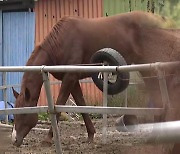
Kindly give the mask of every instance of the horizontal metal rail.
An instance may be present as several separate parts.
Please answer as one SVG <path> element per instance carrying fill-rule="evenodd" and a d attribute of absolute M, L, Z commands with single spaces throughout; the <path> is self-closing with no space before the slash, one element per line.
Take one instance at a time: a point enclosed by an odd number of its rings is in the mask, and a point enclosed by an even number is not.
<path fill-rule="evenodd" d="M 0 72 L 37 72 L 41 71 L 46 72 L 76 72 L 77 74 L 77 70 L 79 72 L 107 72 L 126 71 L 147 71 L 156 69 L 156 67 L 163 68 L 175 67 L 180 65 L 180 62 L 158 62 L 154 63 L 144 64 L 134 65 L 116 66 L 92 66 L 70 65 L 52 66 L 4 66 L 0 67 Z"/>
<path fill-rule="evenodd" d="M 8 128 L 12 129 L 14 127 L 12 125 L 4 124 L 0 123 L 0 127 Z M 37 127 L 33 128 L 32 129 L 32 130 L 37 131 L 49 131 L 49 129 L 41 128 L 37 128 L 39 127 L 35 128 Z"/>
<path fill-rule="evenodd" d="M 13 84 L 9 85 L 4 85 L 0 86 L 0 90 L 11 88 L 13 87 L 14 88 L 19 88 L 22 86 L 19 84 Z M 81 83 L 95 83 L 90 79 L 84 79 L 82 80 L 78 81 Z M 51 84 L 49 85 L 53 85 L 60 84 L 63 82 L 61 81 L 53 81 L 49 83 Z M 145 84 L 142 82 L 137 82 L 139 83 L 134 82 L 130 82 L 129 85 L 134 85 Z"/>
<path fill-rule="evenodd" d="M 173 121 L 169 122 L 165 122 L 152 124 L 145 124 L 137 125 L 136 128 L 140 128 L 138 130 L 139 132 L 147 134 L 147 131 L 145 130 L 150 130 L 150 128 L 154 128 L 153 129 L 152 133 L 147 136 L 147 143 L 179 143 L 180 141 L 180 121 Z"/>
<path fill-rule="evenodd" d="M 10 85 L 4 85 L 0 86 L 0 90 L 8 88 L 12 88 L 12 87 L 16 88 L 20 88 L 22 86 L 19 84 L 12 84 Z M 79 81 L 81 82 L 79 83 L 92 83 L 94 82 L 90 79 L 84 79 Z M 61 81 L 51 81 L 50 83 L 51 85 L 60 84 L 63 82 Z M 136 83 L 131 83 L 134 84 Z"/>
<path fill-rule="evenodd" d="M 67 112 L 86 113 L 90 113 L 107 114 L 120 114 L 137 115 L 161 115 L 163 111 L 163 109 L 161 108 L 140 108 L 114 107 L 103 107 L 85 106 L 69 106 L 59 105 L 55 105 L 55 111 L 58 112 Z M 15 108 L 11 108 L 4 110 L 0 110 L 0 115 L 3 114 L 31 114 L 35 113 L 48 112 L 48 106 L 41 106 L 37 107 L 33 107 Z"/>

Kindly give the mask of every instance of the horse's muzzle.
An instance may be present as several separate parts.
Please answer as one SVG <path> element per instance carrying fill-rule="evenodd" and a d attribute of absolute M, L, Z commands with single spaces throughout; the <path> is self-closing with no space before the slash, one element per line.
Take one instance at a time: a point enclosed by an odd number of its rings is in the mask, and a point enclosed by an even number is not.
<path fill-rule="evenodd" d="M 14 126 L 11 138 L 12 140 L 13 145 L 17 147 L 20 147 L 23 142 L 23 138 L 18 138 L 17 135 L 15 128 Z"/>
<path fill-rule="evenodd" d="M 23 140 L 17 140 L 12 144 L 15 145 L 13 146 L 20 147 L 23 142 Z"/>

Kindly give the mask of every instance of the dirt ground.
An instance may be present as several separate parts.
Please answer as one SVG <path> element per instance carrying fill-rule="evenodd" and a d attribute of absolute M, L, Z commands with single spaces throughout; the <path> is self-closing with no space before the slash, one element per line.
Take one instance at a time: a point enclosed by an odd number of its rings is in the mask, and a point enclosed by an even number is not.
<path fill-rule="evenodd" d="M 86 129 L 83 121 L 71 122 L 65 121 L 67 122 L 60 122 L 59 127 L 60 130 L 63 153 L 66 154 L 133 154 L 166 154 L 162 149 L 162 145 L 154 145 L 146 144 L 145 145 L 148 133 L 146 135 L 142 132 L 135 133 L 125 132 L 120 132 L 116 131 L 115 126 L 114 126 L 116 118 L 108 118 L 108 128 L 107 139 L 106 144 L 103 144 L 102 139 L 102 120 L 94 120 L 93 123 L 95 124 L 96 132 L 95 139 L 94 143 L 90 144 L 86 142 L 87 136 Z M 55 145 L 48 147 L 42 144 L 42 142 L 48 131 L 31 131 L 24 140 L 23 144 L 19 149 L 13 146 L 10 141 L 10 137 L 11 129 L 0 129 L 0 154 L 55 154 Z M 48 124 L 39 125 L 39 124 L 35 127 L 45 128 L 49 128 Z"/>

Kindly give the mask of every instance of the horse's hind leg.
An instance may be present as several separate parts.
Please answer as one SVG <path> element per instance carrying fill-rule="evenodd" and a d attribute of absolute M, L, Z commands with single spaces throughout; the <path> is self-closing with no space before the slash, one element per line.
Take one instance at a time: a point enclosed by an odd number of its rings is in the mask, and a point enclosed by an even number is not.
<path fill-rule="evenodd" d="M 81 106 L 85 106 L 86 104 L 85 105 L 85 100 L 84 100 L 81 88 L 79 82 L 76 82 L 76 83 L 73 90 L 72 89 L 71 93 L 77 105 Z M 88 134 L 88 142 L 93 142 L 95 131 L 94 125 L 93 124 L 89 116 L 89 114 L 83 113 L 82 114 L 87 130 Z"/>

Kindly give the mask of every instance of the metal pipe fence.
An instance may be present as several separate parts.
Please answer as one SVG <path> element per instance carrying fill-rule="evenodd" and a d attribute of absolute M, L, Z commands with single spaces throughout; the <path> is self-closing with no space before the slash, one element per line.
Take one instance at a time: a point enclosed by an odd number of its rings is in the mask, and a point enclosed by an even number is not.
<path fill-rule="evenodd" d="M 3 90 L 3 97 L 5 109 L 6 109 L 8 105 L 7 102 L 7 90 L 6 86 Z M 3 85 L 4 85 L 8 84 L 6 82 L 6 72 L 3 72 Z M 8 115 L 5 115 L 5 121 L 7 125 L 8 123 Z"/>
<path fill-rule="evenodd" d="M 20 88 L 21 85 L 19 84 L 13 84 L 7 85 L 7 72 L 3 72 L 2 74 L 2 78 L 3 82 L 1 83 L 4 84 L 0 86 L 0 90 L 2 90 L 3 94 L 2 100 L 4 101 L 4 105 L 5 109 L 8 108 L 8 103 L 7 94 L 8 96 L 7 91 L 8 89 L 13 87 L 14 88 Z M 90 79 L 84 79 L 79 81 L 81 82 L 79 83 L 92 83 L 94 82 Z M 55 85 L 60 84 L 63 82 L 59 81 L 52 81 L 51 80 L 50 85 Z M 5 118 L 5 123 L 8 124 L 8 116 L 6 113 Z"/>
<path fill-rule="evenodd" d="M 7 105 L 9 100 L 7 98 L 7 90 L 13 87 L 14 88 L 20 88 L 21 85 L 19 84 L 11 84 L 7 85 L 7 73 L 5 72 L 2 73 L 3 75 L 2 74 L 3 78 L 3 85 L 0 85 L 0 90 L 4 91 L 3 92 L 3 96 L 2 100 L 4 101 L 5 110 L 6 109 L 8 105 Z M 124 102 L 125 102 L 124 105 L 126 108 L 128 105 L 128 91 L 126 88 L 125 93 L 123 93 L 124 97 L 123 95 L 124 99 L 125 97 Z M 89 79 L 84 79 L 79 81 L 79 82 L 84 84 L 85 83 L 93 83 L 93 80 L 88 78 Z M 50 85 L 55 85 L 63 83 L 60 81 L 50 81 Z M 142 84 L 144 83 L 142 83 L 130 82 L 129 85 L 134 85 L 132 86 Z M 8 124 L 8 115 L 5 115 L 5 123 Z M 69 100 L 71 99 L 69 98 L 68 98 Z M 13 73 L 12 71 L 11 73 Z"/>
<path fill-rule="evenodd" d="M 34 113 L 45 112 L 48 110 L 50 111 L 53 130 L 53 132 L 55 135 L 55 140 L 56 152 L 60 154 L 62 153 L 59 134 L 58 131 L 58 127 L 56 122 L 56 118 L 55 114 L 58 112 L 74 112 L 87 113 L 92 112 L 90 113 L 112 114 L 119 114 L 117 113 L 126 114 L 131 114 L 135 115 L 140 114 L 147 114 L 147 113 L 156 115 L 160 115 L 164 112 L 163 108 L 154 109 L 140 108 L 130 108 L 124 107 L 126 108 L 118 107 L 92 107 L 85 106 L 81 107 L 75 106 L 62 106 L 54 105 L 52 101 L 52 96 L 51 96 L 49 79 L 46 73 L 49 72 L 114 72 L 121 71 L 119 72 L 130 71 L 142 71 L 157 70 L 161 70 L 165 68 L 174 67 L 180 66 L 180 62 L 171 62 L 161 63 L 157 62 L 159 63 L 144 64 L 138 65 L 116 66 L 79 66 L 81 65 L 75 66 L 21 66 L 0 67 L 0 72 L 25 72 L 30 71 L 37 72 L 41 72 L 43 76 L 46 93 L 48 102 L 48 107 L 39 107 L 19 108 L 0 110 L 0 114 L 13 114 Z M 168 98 L 168 95 L 165 90 L 164 92 L 162 91 L 161 94 L 163 95 L 162 98 Z M 105 101 L 107 101 L 107 88 L 104 88 L 105 91 L 104 100 Z M 160 81 L 162 88 L 160 89 L 163 89 L 163 85 L 167 88 L 164 80 L 161 81 L 163 82 Z M 105 106 L 108 103 L 104 102 Z M 106 82 L 103 84 L 107 86 Z M 166 100 L 165 103 L 169 103 Z M 106 126 L 106 121 L 105 124 Z"/>
<path fill-rule="evenodd" d="M 178 62 L 155 62 L 157 63 L 143 64 L 132 65 L 116 66 L 92 66 L 74 65 L 69 65 L 51 66 L 44 66 L 46 65 L 40 66 L 1 66 L 0 68 L 0 72 L 69 72 L 73 73 L 82 72 L 117 72 L 117 71 L 121 72 L 140 71 L 146 71 L 160 69 L 175 67 L 180 66 L 180 63 Z"/>
<path fill-rule="evenodd" d="M 87 113 L 91 113 L 108 114 L 120 114 L 137 115 L 160 115 L 163 113 L 164 109 L 160 108 L 152 108 L 154 109 L 148 108 L 142 108 L 118 107 L 107 107 L 89 106 L 70 106 L 54 105 L 54 110 L 57 112 L 66 112 Z M 1 114 L 26 114 L 41 113 L 49 111 L 48 106 L 41 106 L 37 107 L 30 107 L 18 108 L 14 108 L 3 110 L 1 108 L 0 113 Z"/>

